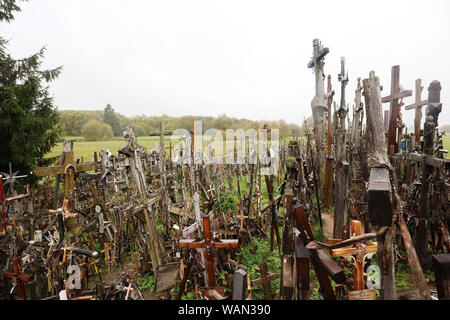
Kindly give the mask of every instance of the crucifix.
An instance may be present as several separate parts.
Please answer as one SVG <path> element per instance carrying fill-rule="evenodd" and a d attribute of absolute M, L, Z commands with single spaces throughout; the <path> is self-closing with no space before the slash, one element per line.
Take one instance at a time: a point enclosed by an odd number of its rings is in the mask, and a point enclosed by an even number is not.
<path fill-rule="evenodd" d="M 422 100 L 421 95 L 423 88 L 421 79 L 417 79 L 415 82 L 415 103 L 407 106 L 406 105 L 405 110 L 410 110 L 415 109 L 414 128 L 415 141 L 416 145 L 420 147 L 420 143 L 421 129 L 420 130 L 422 115 L 422 106 L 424 106 L 428 104 L 428 99 L 424 100 Z"/>
<path fill-rule="evenodd" d="M 88 171 L 92 171 L 97 169 L 97 165 L 95 162 L 87 163 L 79 163 L 75 164 L 74 160 L 73 147 L 73 141 L 69 140 L 64 142 L 63 151 L 63 155 L 64 161 L 62 165 L 58 166 L 47 167 L 41 168 L 36 168 L 33 173 L 38 177 L 49 176 L 64 175 L 64 198 L 69 199 L 68 206 L 70 209 L 74 209 L 74 203 L 73 199 L 74 193 L 74 183 L 75 173 L 79 173 Z"/>
<path fill-rule="evenodd" d="M 210 226 L 210 214 L 202 214 L 203 226 L 203 240 L 199 240 L 185 239 L 179 241 L 179 248 L 188 248 L 192 249 L 203 248 L 205 255 L 206 259 L 207 283 L 207 288 L 212 289 L 216 287 L 216 283 L 214 273 L 213 249 L 216 248 L 218 249 L 223 248 L 238 248 L 238 240 L 213 240 L 212 238 Z"/>
<path fill-rule="evenodd" d="M 313 56 L 308 64 L 308 68 L 313 68 L 315 76 L 315 95 L 311 102 L 312 113 L 313 117 L 314 125 L 315 138 L 317 150 L 316 159 L 319 168 L 322 168 L 323 156 L 322 148 L 325 141 L 325 132 L 323 124 L 324 116 L 327 111 L 327 96 L 324 90 L 324 81 L 325 77 L 324 72 L 324 58 L 329 52 L 329 48 L 323 46 L 319 39 L 313 39 Z"/>
<path fill-rule="evenodd" d="M 377 252 L 377 244 L 375 243 L 364 244 L 363 242 L 358 242 L 350 247 L 339 248 L 330 250 L 333 257 L 338 257 L 343 256 L 352 260 L 354 264 L 353 268 L 354 286 L 354 291 L 364 290 L 364 269 L 365 259 L 369 258 Z M 357 220 L 351 220 L 351 239 L 358 236 L 361 236 L 362 234 L 361 222 Z"/>
<path fill-rule="evenodd" d="M 403 104 L 403 98 L 408 97 L 412 95 L 412 90 L 403 90 L 400 86 L 399 82 L 400 72 L 400 66 L 392 66 L 391 77 L 391 91 L 390 95 L 382 98 L 382 103 L 390 102 L 389 120 L 388 135 L 388 155 L 393 155 L 399 152 L 399 146 L 396 138 L 397 134 L 398 123 L 400 116 L 400 109 Z"/>

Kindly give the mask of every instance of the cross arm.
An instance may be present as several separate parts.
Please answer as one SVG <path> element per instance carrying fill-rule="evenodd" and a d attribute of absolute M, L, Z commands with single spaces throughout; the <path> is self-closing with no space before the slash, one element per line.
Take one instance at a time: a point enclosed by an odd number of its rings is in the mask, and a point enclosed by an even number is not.
<path fill-rule="evenodd" d="M 424 106 L 428 104 L 428 99 L 426 100 L 420 101 L 420 102 L 409 105 L 405 107 L 405 110 L 409 110 L 416 109 L 416 108 Z"/>
<path fill-rule="evenodd" d="M 75 171 L 77 172 L 81 172 L 94 171 L 97 169 L 98 165 L 94 162 L 87 162 L 85 163 L 75 164 Z"/>
<path fill-rule="evenodd" d="M 53 176 L 66 173 L 65 172 L 65 168 L 62 166 L 51 166 L 53 167 L 48 167 L 38 168 L 34 169 L 33 173 L 34 171 L 35 176 L 39 177 L 48 176 Z"/>
<path fill-rule="evenodd" d="M 393 95 L 395 96 L 390 95 L 382 98 L 382 103 L 390 102 L 392 100 L 401 99 L 403 98 L 412 96 L 412 90 L 404 90 L 399 92 L 395 94 Z"/>
<path fill-rule="evenodd" d="M 331 250 L 331 254 L 333 257 L 346 256 L 355 254 L 355 252 L 356 248 L 352 247 L 348 247 L 350 248 L 343 248 L 335 249 Z M 365 247 L 365 253 L 376 253 L 377 251 L 377 245 L 371 245 Z"/>
<path fill-rule="evenodd" d="M 238 248 L 238 240 L 222 240 L 220 241 L 216 241 L 215 243 L 215 247 L 218 248 Z"/>
<path fill-rule="evenodd" d="M 203 242 L 199 242 L 192 239 L 184 239 L 179 241 L 179 247 L 182 248 L 202 248 L 203 244 Z"/>

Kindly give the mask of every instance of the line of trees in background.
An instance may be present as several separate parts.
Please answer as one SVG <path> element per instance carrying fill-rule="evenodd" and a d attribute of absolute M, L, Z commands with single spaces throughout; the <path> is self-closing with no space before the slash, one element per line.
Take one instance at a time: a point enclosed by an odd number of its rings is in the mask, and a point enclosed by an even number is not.
<path fill-rule="evenodd" d="M 276 128 L 280 130 L 280 137 L 285 138 L 291 136 L 303 136 L 305 131 L 305 125 L 300 126 L 283 120 L 260 121 L 232 118 L 224 114 L 217 117 L 191 116 L 186 116 L 174 117 L 166 115 L 160 116 L 142 116 L 127 117 L 118 113 L 108 104 L 104 110 L 89 111 L 67 110 L 60 110 L 60 120 L 64 136 L 83 136 L 87 141 L 100 140 L 107 140 L 114 136 L 120 136 L 127 126 L 133 126 L 139 136 L 147 136 L 151 133 L 159 132 L 160 122 L 164 120 L 166 130 L 174 130 L 182 128 L 190 131 L 195 120 L 202 120 L 203 130 L 205 131 L 211 128 L 215 128 L 223 131 L 227 129 L 261 129 L 265 123 L 270 128 Z M 306 121 L 309 128 L 312 128 L 312 119 L 308 118 Z"/>

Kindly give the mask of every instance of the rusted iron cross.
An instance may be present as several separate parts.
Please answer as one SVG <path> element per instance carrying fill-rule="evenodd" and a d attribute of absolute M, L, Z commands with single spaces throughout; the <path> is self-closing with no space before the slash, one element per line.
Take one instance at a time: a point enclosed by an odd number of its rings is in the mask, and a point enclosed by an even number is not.
<path fill-rule="evenodd" d="M 210 226 L 210 214 L 202 214 L 203 226 L 203 240 L 198 240 L 186 239 L 180 240 L 179 245 L 180 248 L 188 248 L 192 249 L 203 248 L 205 253 L 206 261 L 206 267 L 208 278 L 208 288 L 216 288 L 216 283 L 214 273 L 213 248 L 218 248 L 216 249 L 225 248 L 238 248 L 238 240 L 218 240 L 214 241 L 212 238 Z"/>
<path fill-rule="evenodd" d="M 390 95 L 382 98 L 382 103 L 390 102 L 389 122 L 388 135 L 388 155 L 393 155 L 397 153 L 399 148 L 397 141 L 396 142 L 398 124 L 400 113 L 400 109 L 403 103 L 399 103 L 399 99 L 403 100 L 402 99 L 406 97 L 412 96 L 412 90 L 402 90 L 399 83 L 400 71 L 400 66 L 393 66 L 391 73 L 391 91 Z"/>
<path fill-rule="evenodd" d="M 38 177 L 49 176 L 64 175 L 64 198 L 72 199 L 74 191 L 74 179 L 75 173 L 85 172 L 87 171 L 96 170 L 98 164 L 94 162 L 88 163 L 84 163 L 74 164 L 73 141 L 64 141 L 63 153 L 64 161 L 63 165 L 50 167 L 38 168 L 34 169 L 34 174 Z M 74 210 L 74 202 L 71 200 L 69 203 L 69 208 Z"/>

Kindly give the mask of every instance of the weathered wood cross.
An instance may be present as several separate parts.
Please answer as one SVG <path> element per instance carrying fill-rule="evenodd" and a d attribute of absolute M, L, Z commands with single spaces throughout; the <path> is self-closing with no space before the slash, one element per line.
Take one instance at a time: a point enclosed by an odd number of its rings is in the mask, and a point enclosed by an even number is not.
<path fill-rule="evenodd" d="M 339 256 L 349 257 L 354 263 L 353 269 L 354 285 L 354 290 L 364 290 L 364 269 L 365 259 L 371 256 L 377 252 L 377 243 L 372 243 L 368 245 L 361 242 L 359 242 L 354 245 L 350 247 L 339 248 L 330 250 L 333 257 L 341 257 Z M 357 220 L 351 220 L 351 237 L 354 237 L 362 235 L 361 222 Z"/>
<path fill-rule="evenodd" d="M 238 240 L 218 240 L 214 241 L 212 238 L 210 226 L 210 214 L 202 214 L 203 226 L 203 240 L 198 240 L 186 239 L 180 240 L 179 245 L 180 248 L 188 248 L 192 249 L 203 248 L 205 253 L 206 261 L 206 267 L 208 279 L 207 288 L 215 288 L 216 284 L 214 272 L 213 249 L 216 248 L 218 249 L 223 248 L 238 248 Z"/>
<path fill-rule="evenodd" d="M 73 146 L 73 141 L 68 140 L 64 142 L 63 151 L 64 163 L 59 166 L 46 167 L 42 168 L 36 168 L 33 173 L 38 177 L 49 176 L 64 175 L 64 198 L 69 199 L 69 208 L 74 210 L 74 203 L 73 199 L 74 189 L 74 181 L 75 173 L 85 172 L 87 171 L 96 170 L 97 166 L 96 162 L 86 163 L 80 163 L 76 164 L 74 161 Z"/>
<path fill-rule="evenodd" d="M 399 83 L 400 71 L 400 66 L 393 66 L 391 73 L 391 91 L 390 95 L 382 98 L 382 103 L 390 102 L 389 122 L 388 135 L 388 155 L 393 155 L 399 151 L 399 147 L 397 141 L 396 142 L 398 124 L 400 112 L 400 109 L 403 103 L 399 103 L 399 99 L 402 99 L 406 97 L 412 96 L 412 90 L 402 90 Z"/>
<path fill-rule="evenodd" d="M 417 79 L 415 83 L 415 103 L 407 106 L 406 105 L 405 110 L 410 110 L 415 109 L 414 127 L 415 141 L 416 145 L 420 146 L 421 127 L 422 111 L 422 106 L 427 105 L 428 103 L 428 99 L 424 100 L 422 100 L 421 95 L 423 88 L 421 79 Z"/>

